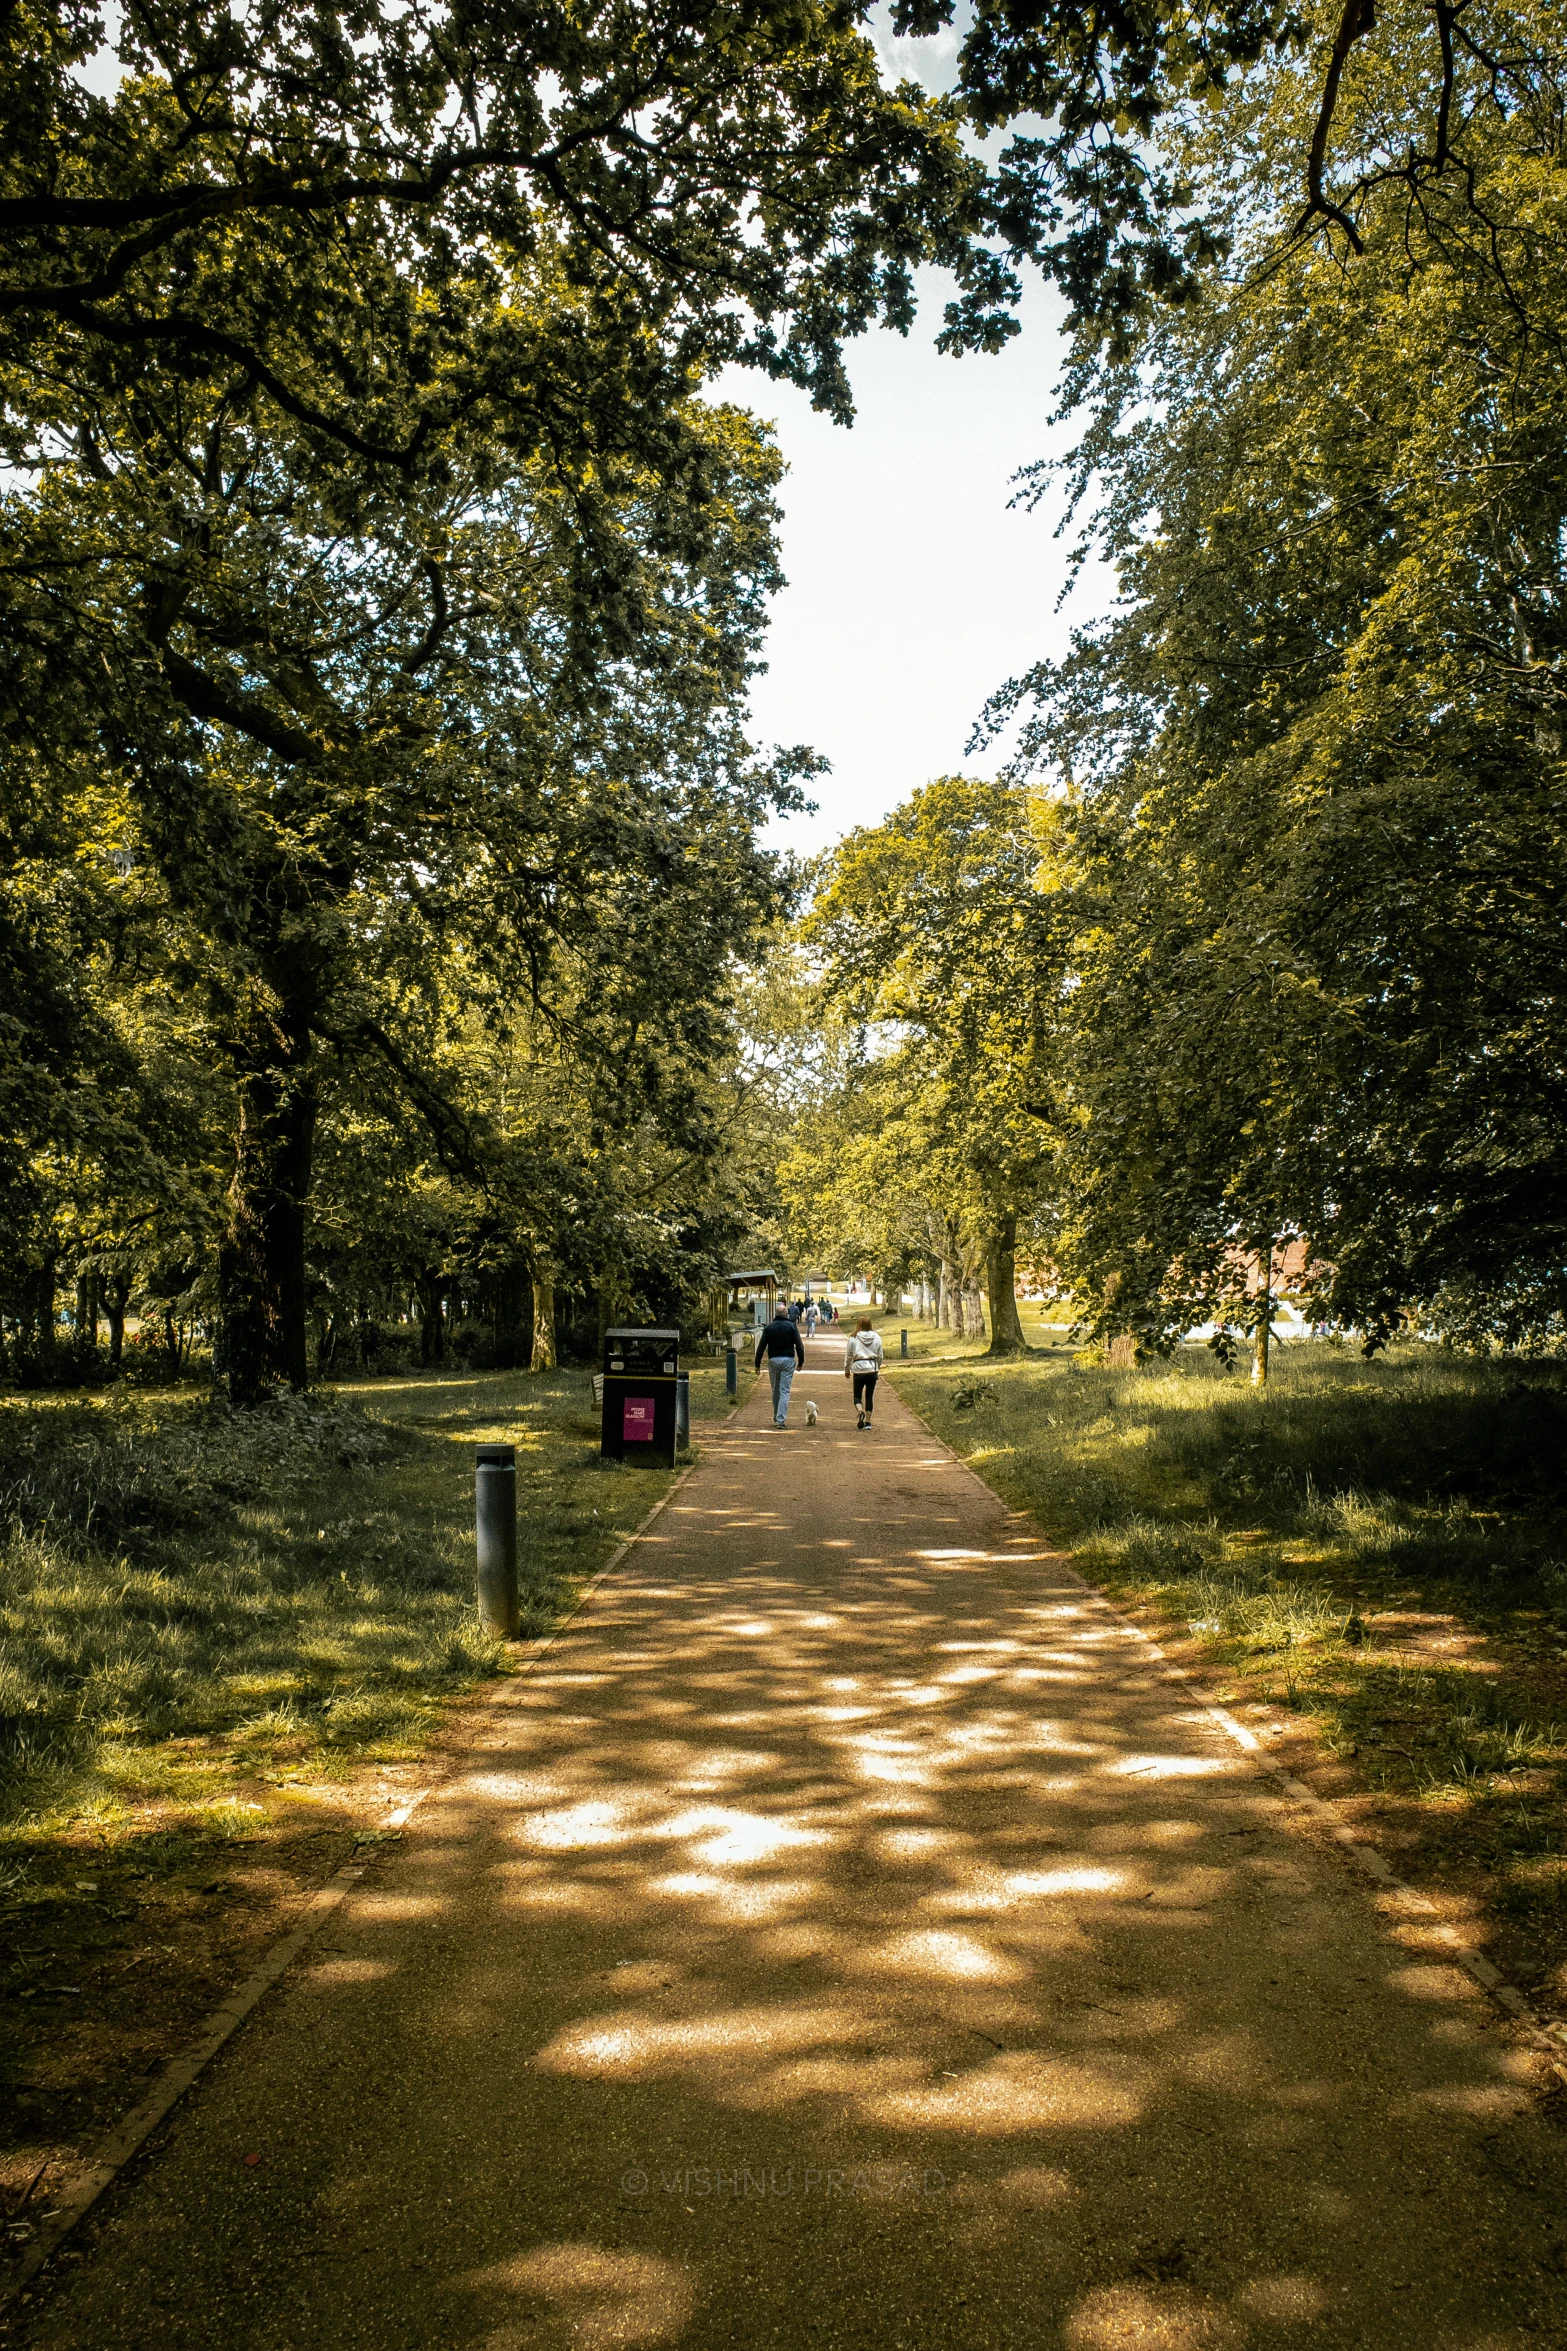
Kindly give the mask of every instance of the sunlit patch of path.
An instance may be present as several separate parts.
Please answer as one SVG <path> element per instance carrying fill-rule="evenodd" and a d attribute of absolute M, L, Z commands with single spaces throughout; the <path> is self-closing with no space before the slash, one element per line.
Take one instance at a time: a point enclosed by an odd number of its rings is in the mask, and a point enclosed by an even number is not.
<path fill-rule="evenodd" d="M 816 1376 L 821 1425 L 772 1431 L 760 1392 L 716 1439 L 646 1541 L 517 1692 L 500 1731 L 431 1801 L 297 1981 L 223 2061 L 159 2158 L 113 2205 L 97 2251 L 37 2330 L 49 2346 L 387 2347 L 929 2345 L 1225 2351 L 1252 2344 L 1479 2351 L 1564 2342 L 1561 2143 L 1531 2108 L 1523 2060 L 1470 1986 L 1296 1833 L 1271 1786 L 1119 1620 L 885 1395 L 871 1435 L 856 1432 L 843 1382 Z"/>

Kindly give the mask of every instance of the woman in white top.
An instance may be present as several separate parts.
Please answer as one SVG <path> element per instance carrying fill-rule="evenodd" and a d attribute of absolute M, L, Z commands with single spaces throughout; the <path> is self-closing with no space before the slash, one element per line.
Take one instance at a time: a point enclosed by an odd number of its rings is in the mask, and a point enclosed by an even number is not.
<path fill-rule="evenodd" d="M 852 1391 L 859 1429 L 871 1426 L 876 1384 L 883 1359 L 883 1346 L 880 1336 L 874 1331 L 868 1318 L 862 1317 L 847 1343 L 845 1361 L 845 1377 L 852 1379 Z"/>

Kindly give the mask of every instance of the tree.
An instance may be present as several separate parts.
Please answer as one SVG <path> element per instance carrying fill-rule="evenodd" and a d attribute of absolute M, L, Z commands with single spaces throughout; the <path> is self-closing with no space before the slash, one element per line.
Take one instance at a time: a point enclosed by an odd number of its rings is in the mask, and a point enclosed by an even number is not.
<path fill-rule="evenodd" d="M 816 897 L 806 936 L 823 957 L 823 995 L 877 1036 L 850 1084 L 863 1083 L 875 1061 L 879 1092 L 892 1088 L 919 1111 L 896 1130 L 910 1151 L 895 1193 L 923 1195 L 935 1208 L 939 1257 L 949 1266 L 965 1222 L 980 1238 L 991 1310 L 990 1353 L 1012 1355 L 1024 1347 L 1014 1294 L 1018 1225 L 1038 1209 L 1051 1144 L 1047 1084 L 1037 1051 L 1037 986 L 1046 953 L 1034 876 L 1051 828 L 1050 814 L 1015 787 L 944 777 L 917 792 L 881 826 L 854 832 L 831 854 Z"/>
<path fill-rule="evenodd" d="M 234 1172 L 218 1257 L 224 1371 L 237 1397 L 305 1376 L 304 1234 L 322 1055 L 368 1063 L 418 1111 L 454 1165 L 472 1155 L 423 1049 L 436 967 L 465 939 L 473 981 L 547 1001 L 552 956 L 568 949 L 583 973 L 574 1017 L 618 1052 L 621 1086 L 636 1087 L 665 1036 L 697 1037 L 729 942 L 745 934 L 762 887 L 749 829 L 780 781 L 750 766 L 733 718 L 772 565 L 772 455 L 735 413 L 702 408 L 689 427 L 706 467 L 680 494 L 644 475 L 599 492 L 600 527 L 616 526 L 626 585 L 618 610 L 581 606 L 581 538 L 571 506 L 548 477 L 460 476 L 344 525 L 331 475 L 305 446 L 264 442 L 189 396 L 163 410 L 147 393 L 123 419 L 128 436 L 154 428 L 202 482 L 195 519 L 102 430 L 95 463 L 54 466 L 39 491 L 14 495 L 5 514 L 20 743 L 40 765 L 73 757 L 119 825 L 120 856 L 153 870 L 163 972 L 178 991 L 204 996 L 209 1049 L 229 1071 L 237 1102 Z"/>
<path fill-rule="evenodd" d="M 54 1296 L 62 1274 L 77 1287 L 71 1352 L 79 1357 L 106 1313 L 115 1363 L 122 1353 L 125 1309 L 144 1265 L 175 1252 L 208 1215 L 203 1147 L 211 1144 L 210 1099 L 184 1051 L 182 1016 L 140 981 L 137 900 L 141 888 L 112 842 L 115 812 L 80 767 L 59 773 L 25 759 L 25 720 L 13 705 L 0 719 L 7 760 L 20 741 L 29 791 L 0 798 L 0 1359 L 14 1377 L 46 1377 L 59 1368 Z"/>
<path fill-rule="evenodd" d="M 864 1273 L 891 1294 L 915 1271 L 935 1270 L 939 1217 L 933 1203 L 937 1183 L 924 1100 L 906 1058 L 895 1051 L 868 1052 L 865 1036 L 839 1028 L 828 1009 L 821 1018 L 832 1067 L 805 1101 L 795 1100 L 791 1141 L 777 1173 L 788 1221 L 788 1256 L 844 1277 Z"/>
<path fill-rule="evenodd" d="M 1053 766 L 1069 796 L 1071 988 L 1060 1002 L 1065 1250 L 1100 1319 L 1165 1345 L 1202 1312 L 1266 1315 L 1246 1265 L 1270 1266 L 1273 1241 L 1303 1236 L 1320 1264 L 1319 1293 L 1377 1343 L 1413 1308 L 1464 1334 L 1536 1341 L 1559 1329 L 1567 1297 L 1563 1097 L 1562 622 L 1563 283 L 1558 232 L 1537 199 L 1555 165 L 1540 108 L 1499 109 L 1474 60 L 1460 72 L 1465 190 L 1445 179 L 1411 228 L 1405 180 L 1367 171 L 1351 254 L 1277 241 L 1285 158 L 1297 151 L 1311 93 L 1293 65 L 1258 74 L 1221 129 L 1193 137 L 1186 158 L 1216 185 L 1223 139 L 1244 132 L 1242 190 L 1231 200 L 1241 272 L 1189 313 L 1152 329 L 1084 435 L 1076 479 L 1099 474 L 1098 530 L 1122 569 L 1122 608 L 997 700 L 996 716 L 1033 704 L 1024 763 Z M 1339 91 L 1335 129 L 1345 155 L 1374 156 L 1418 97 L 1419 59 L 1396 46 Z"/>
<path fill-rule="evenodd" d="M 91 429 L 90 410 L 152 370 L 259 407 L 398 477 L 438 471 L 456 440 L 476 435 L 526 458 L 550 447 L 585 482 L 592 459 L 649 449 L 667 422 L 672 456 L 682 448 L 679 407 L 694 377 L 736 358 L 806 386 L 824 406 L 847 411 L 840 342 L 878 318 L 908 325 L 911 265 L 933 259 L 956 270 L 984 340 L 1011 283 L 974 236 L 983 171 L 962 149 L 959 108 L 908 85 L 887 90 L 853 12 L 804 1 L 601 0 L 573 9 L 472 0 L 438 19 L 383 4 L 347 12 L 290 1 L 244 16 L 217 0 L 134 0 L 106 46 L 102 18 L 85 0 L 48 0 L 8 18 L 0 55 L 0 99 L 9 129 L 0 191 L 0 366 L 13 430 L 24 439 Z M 570 300 L 541 305 L 515 296 L 516 277 L 569 290 Z"/>
<path fill-rule="evenodd" d="M 469 1136 L 474 1166 L 465 1177 L 443 1167 L 426 1130 L 388 1116 L 383 1093 L 349 1068 L 326 1090 L 306 1252 L 324 1360 L 343 1338 L 359 1334 L 373 1348 L 379 1314 L 398 1319 L 413 1298 L 423 1363 L 441 1361 L 450 1345 L 467 1358 L 553 1369 L 558 1344 L 571 1335 L 597 1353 L 599 1326 L 627 1317 L 690 1323 L 701 1314 L 750 1204 L 729 1170 L 731 1057 L 686 1056 L 666 1041 L 660 1084 L 635 1101 L 623 1090 L 620 1064 L 593 1051 L 583 1032 L 519 1000 L 476 1014 L 470 990 L 450 988 L 439 1046 L 442 1087 Z"/>

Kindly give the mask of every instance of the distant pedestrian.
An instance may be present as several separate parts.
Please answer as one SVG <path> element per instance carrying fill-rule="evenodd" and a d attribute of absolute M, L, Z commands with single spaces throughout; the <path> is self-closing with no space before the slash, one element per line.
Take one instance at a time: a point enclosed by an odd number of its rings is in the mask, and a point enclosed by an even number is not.
<path fill-rule="evenodd" d="M 813 1302 L 807 1302 L 803 1319 L 808 1338 L 815 1338 L 819 1318 L 817 1305 Z"/>
<path fill-rule="evenodd" d="M 802 1301 L 796 1300 L 787 1304 L 787 1315 L 791 1323 L 797 1327 L 801 1321 L 804 1309 Z"/>
<path fill-rule="evenodd" d="M 877 1381 L 883 1360 L 882 1340 L 872 1327 L 869 1318 L 861 1317 L 857 1328 L 848 1341 L 845 1357 L 845 1377 L 851 1379 L 858 1426 L 862 1430 L 871 1426 Z"/>
<path fill-rule="evenodd" d="M 772 1392 L 774 1427 L 786 1427 L 790 1393 L 796 1367 L 804 1365 L 805 1347 L 796 1322 L 787 1313 L 788 1300 L 781 1300 L 773 1318 L 759 1334 L 755 1354 L 755 1369 L 760 1372 L 765 1357 L 767 1362 Z"/>

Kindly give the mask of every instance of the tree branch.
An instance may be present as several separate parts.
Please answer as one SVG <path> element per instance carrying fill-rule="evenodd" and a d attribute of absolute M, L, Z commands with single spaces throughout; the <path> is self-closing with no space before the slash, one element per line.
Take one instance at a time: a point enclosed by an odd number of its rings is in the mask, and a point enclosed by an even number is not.
<path fill-rule="evenodd" d="M 256 697 L 243 693 L 215 679 L 165 644 L 160 647 L 162 666 L 168 682 L 188 710 L 198 718 L 227 724 L 294 766 L 316 764 L 321 748 L 310 736 L 277 720 Z"/>
<path fill-rule="evenodd" d="M 432 421 L 425 415 L 403 448 L 368 440 L 343 423 L 294 394 L 255 349 L 197 319 L 181 316 L 117 319 L 78 299 L 74 293 L 45 290 L 38 298 L 37 307 L 51 310 L 88 333 L 121 345 L 154 342 L 174 343 L 192 350 L 205 350 L 229 359 L 265 389 L 286 413 L 367 459 L 406 468 L 413 461 Z M 0 291 L 0 313 L 20 305 Z"/>
<path fill-rule="evenodd" d="M 430 586 L 432 605 L 432 616 L 421 640 L 400 665 L 403 674 L 412 676 L 429 660 L 437 649 L 449 626 L 451 615 L 441 567 L 433 558 L 427 558 L 421 567 Z"/>
<path fill-rule="evenodd" d="M 1329 199 L 1324 188 L 1325 158 L 1343 70 L 1353 44 L 1373 27 L 1375 19 L 1374 0 L 1346 0 L 1332 50 L 1307 165 L 1308 204 L 1299 225 L 1318 215 L 1334 220 L 1344 230 L 1357 254 L 1365 249 L 1351 218 Z"/>
<path fill-rule="evenodd" d="M 392 1070 L 430 1130 L 441 1159 L 450 1170 L 482 1186 L 486 1176 L 481 1150 L 470 1126 L 439 1089 L 414 1063 L 378 1021 L 365 1019 L 346 1033 L 318 1025 L 318 1034 L 345 1053 L 355 1046 L 370 1046 Z"/>

